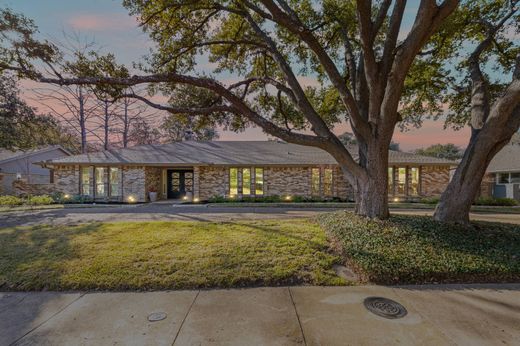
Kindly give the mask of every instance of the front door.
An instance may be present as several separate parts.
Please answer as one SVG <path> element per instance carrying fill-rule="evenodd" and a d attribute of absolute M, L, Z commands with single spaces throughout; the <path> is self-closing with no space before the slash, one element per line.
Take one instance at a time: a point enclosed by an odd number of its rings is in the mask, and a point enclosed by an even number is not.
<path fill-rule="evenodd" d="M 168 199 L 181 199 L 186 196 L 187 193 L 193 193 L 193 170 L 167 170 L 167 182 L 168 194 L 167 192 Z"/>

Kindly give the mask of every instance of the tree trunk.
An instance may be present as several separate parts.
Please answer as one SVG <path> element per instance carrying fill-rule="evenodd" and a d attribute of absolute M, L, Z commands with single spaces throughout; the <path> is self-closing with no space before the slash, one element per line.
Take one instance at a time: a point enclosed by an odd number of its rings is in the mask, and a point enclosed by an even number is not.
<path fill-rule="evenodd" d="M 106 99 L 104 102 L 104 150 L 109 150 L 109 109 L 108 102 Z"/>
<path fill-rule="evenodd" d="M 84 98 L 81 86 L 79 89 L 79 116 L 81 143 L 81 153 L 83 154 L 87 153 L 87 140 L 86 127 Z"/>
<path fill-rule="evenodd" d="M 128 110 L 128 102 L 126 98 L 124 101 L 124 115 L 123 134 L 123 147 L 126 148 L 128 147 L 128 135 L 129 129 Z"/>

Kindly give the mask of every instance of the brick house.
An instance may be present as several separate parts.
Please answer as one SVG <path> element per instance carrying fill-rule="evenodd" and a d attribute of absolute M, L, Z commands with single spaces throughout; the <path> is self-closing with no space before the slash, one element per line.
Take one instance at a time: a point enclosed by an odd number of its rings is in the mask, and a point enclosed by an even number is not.
<path fill-rule="evenodd" d="M 499 152 L 495 156 L 490 163 L 482 182 L 480 194 L 482 196 L 500 198 L 512 198 L 520 201 L 520 138 L 517 136 Z"/>
<path fill-rule="evenodd" d="M 321 149 L 275 141 L 220 141 L 202 142 L 189 141 L 158 145 L 145 145 L 66 157 L 48 161 L 41 164 L 54 170 L 56 190 L 68 194 L 89 196 L 97 201 L 148 202 L 149 190 L 158 191 L 158 199 L 180 199 L 206 200 L 216 196 L 239 198 L 269 196 L 301 196 L 348 200 L 353 198 L 351 189 L 335 160 L 326 152 Z M 440 195 L 450 179 L 450 169 L 456 163 L 446 160 L 394 151 L 389 152 L 389 189 L 391 198 L 408 199 Z"/>

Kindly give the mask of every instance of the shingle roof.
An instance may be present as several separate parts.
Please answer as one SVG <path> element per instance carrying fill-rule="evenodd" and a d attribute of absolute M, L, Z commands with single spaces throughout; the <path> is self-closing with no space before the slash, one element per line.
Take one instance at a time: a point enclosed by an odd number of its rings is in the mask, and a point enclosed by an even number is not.
<path fill-rule="evenodd" d="M 520 143 L 512 142 L 505 146 L 502 150 L 497 153 L 490 163 L 487 171 L 491 173 L 503 172 L 516 171 L 520 172 Z"/>
<path fill-rule="evenodd" d="M 178 165 L 294 165 L 305 165 L 336 164 L 334 158 L 322 149 L 276 141 L 187 141 L 158 145 L 143 145 L 130 148 L 104 151 L 61 158 L 50 161 L 49 164 L 121 164 Z M 411 164 L 454 165 L 455 162 L 443 159 L 421 156 L 402 152 L 390 151 L 389 158 L 391 164 Z"/>
<path fill-rule="evenodd" d="M 24 151 L 20 150 L 13 151 L 5 149 L 0 149 L 0 163 L 2 163 L 13 160 L 34 155 L 40 153 L 50 151 L 55 149 L 59 149 L 68 155 L 70 155 L 69 152 L 59 145 L 53 145 L 37 148 L 29 149 Z"/>

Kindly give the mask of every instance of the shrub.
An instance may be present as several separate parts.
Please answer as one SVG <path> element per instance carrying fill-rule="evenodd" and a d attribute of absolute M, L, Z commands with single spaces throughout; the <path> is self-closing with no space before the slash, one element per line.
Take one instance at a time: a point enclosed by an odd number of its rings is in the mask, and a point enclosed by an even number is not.
<path fill-rule="evenodd" d="M 23 204 L 23 200 L 21 198 L 14 196 L 0 196 L 0 205 L 7 206 L 16 206 L 21 205 Z"/>
<path fill-rule="evenodd" d="M 427 198 L 422 198 L 419 203 L 430 204 L 434 205 L 439 203 L 440 199 L 439 197 L 425 197 Z"/>
<path fill-rule="evenodd" d="M 47 195 L 43 195 L 39 196 L 31 196 L 26 200 L 26 204 L 31 205 L 49 205 L 54 203 L 54 201 L 52 197 Z"/>
<path fill-rule="evenodd" d="M 474 203 L 475 205 L 492 206 L 516 206 L 520 204 L 515 199 L 507 198 L 503 198 L 483 197 L 479 197 Z"/>

